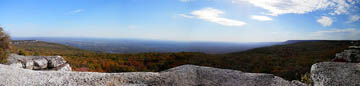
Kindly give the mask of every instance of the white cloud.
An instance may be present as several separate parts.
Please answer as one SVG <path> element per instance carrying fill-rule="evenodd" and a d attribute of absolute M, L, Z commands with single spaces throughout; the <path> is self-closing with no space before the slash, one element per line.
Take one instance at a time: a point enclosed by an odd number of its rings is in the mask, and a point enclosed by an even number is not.
<path fill-rule="evenodd" d="M 333 40 L 359 40 L 360 38 L 360 30 L 358 29 L 351 28 L 348 28 L 344 29 L 338 29 L 322 30 L 311 33 L 311 37 L 308 38 L 311 38 L 316 39 Z"/>
<path fill-rule="evenodd" d="M 194 16 L 192 16 L 184 14 L 179 14 L 177 15 L 182 17 L 189 18 L 194 18 Z"/>
<path fill-rule="evenodd" d="M 360 16 L 356 15 L 352 15 L 354 16 L 350 16 L 350 18 L 349 22 L 355 22 L 360 20 Z"/>
<path fill-rule="evenodd" d="M 349 1 L 341 0 L 232 0 L 237 2 L 241 1 L 244 2 L 247 2 L 257 7 L 259 7 L 267 10 L 271 13 L 267 13 L 270 15 L 275 16 L 283 14 L 287 14 L 291 13 L 296 14 L 304 14 L 310 12 L 312 12 L 318 10 L 323 10 L 327 9 L 332 10 L 330 13 L 330 14 L 335 15 L 343 14 L 344 13 L 348 13 L 349 7 L 350 9 L 352 5 L 355 5 L 352 3 L 357 3 L 356 0 L 347 0 Z"/>
<path fill-rule="evenodd" d="M 265 16 L 260 16 L 255 15 L 251 16 L 251 18 L 259 21 L 272 21 L 272 18 Z"/>
<path fill-rule="evenodd" d="M 73 15 L 86 11 L 83 9 L 76 9 L 78 10 L 74 10 L 67 13 L 68 14 Z"/>
<path fill-rule="evenodd" d="M 348 1 L 347 3 L 346 0 L 333 0 L 334 4 L 332 4 L 332 6 L 336 5 L 336 8 L 334 8 L 334 12 L 328 14 L 334 15 L 338 14 L 337 15 L 344 13 L 348 13 L 348 9 L 350 8 L 352 2 L 353 3 L 355 3 L 355 1 L 349 0 Z M 350 3 L 348 3 L 349 1 Z"/>
<path fill-rule="evenodd" d="M 196 18 L 211 22 L 226 26 L 242 26 L 246 24 L 245 22 L 231 19 L 221 17 L 220 15 L 225 13 L 224 12 L 220 10 L 212 8 L 204 8 L 204 9 L 192 11 L 190 14 L 192 15 L 187 15 L 183 14 L 182 16 L 181 14 L 179 15 L 187 18 Z"/>
<path fill-rule="evenodd" d="M 323 34 L 334 33 L 343 33 L 352 32 L 356 31 L 356 29 L 350 28 L 346 29 L 335 29 L 327 30 L 323 30 L 315 32 L 315 33 L 319 34 Z"/>
<path fill-rule="evenodd" d="M 322 16 L 321 18 L 316 21 L 321 24 L 321 25 L 326 27 L 327 26 L 331 26 L 333 22 L 334 21 L 330 18 L 325 16 Z"/>

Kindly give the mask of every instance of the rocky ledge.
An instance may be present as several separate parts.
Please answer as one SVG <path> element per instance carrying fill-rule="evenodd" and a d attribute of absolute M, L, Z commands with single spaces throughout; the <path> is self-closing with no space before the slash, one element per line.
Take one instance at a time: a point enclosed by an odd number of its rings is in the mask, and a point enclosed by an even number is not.
<path fill-rule="evenodd" d="M 70 65 L 66 63 L 66 61 L 62 58 L 64 57 L 58 56 L 24 56 L 15 54 L 12 54 L 8 57 L 7 61 L 9 61 L 5 64 L 7 64 L 14 67 L 29 69 L 36 70 L 47 70 L 64 71 L 71 71 L 71 69 Z"/>
<path fill-rule="evenodd" d="M 335 62 L 321 62 L 323 63 L 319 63 L 312 65 L 311 70 L 311 76 L 314 83 L 314 86 L 360 86 L 360 64 L 358 63 L 353 63 Z"/>
<path fill-rule="evenodd" d="M 42 71 L 32 70 L 16 67 L 18 66 L 4 65 L 0 64 L 0 76 L 5 78 L 0 78 L 0 86 L 61 86 L 103 86 L 107 85 L 112 86 L 145 86 L 149 85 L 162 86 L 307 86 L 299 81 L 287 81 L 280 77 L 275 76 L 271 74 L 257 73 L 248 73 L 234 70 L 222 69 L 201 66 L 189 65 L 185 65 L 177 67 L 167 70 L 159 72 L 136 72 L 114 73 L 81 72 L 65 71 Z M 313 86 L 360 86 L 360 63 L 332 62 L 321 62 L 313 65 L 311 69 L 311 77 L 313 81 Z"/>
<path fill-rule="evenodd" d="M 138 72 L 116 73 L 107 73 L 85 72 L 58 71 L 39 71 L 31 70 L 5 65 L 0 65 L 0 76 L 5 78 L 0 78 L 0 86 L 60 86 L 80 86 L 89 86 L 87 85 L 96 86 L 135 86 L 133 85 L 142 86 L 152 85 L 159 86 L 300 86 L 305 85 L 297 81 L 293 81 L 291 82 L 278 77 L 271 74 L 253 73 L 247 73 L 239 71 L 207 67 L 191 65 L 185 65 L 173 68 L 165 71 L 159 72 Z"/>
<path fill-rule="evenodd" d="M 344 62 L 359 63 L 360 61 L 360 46 L 349 46 L 349 49 L 345 50 L 342 52 L 341 53 L 337 53 L 334 59 L 332 59 L 332 61 L 339 62 Z"/>

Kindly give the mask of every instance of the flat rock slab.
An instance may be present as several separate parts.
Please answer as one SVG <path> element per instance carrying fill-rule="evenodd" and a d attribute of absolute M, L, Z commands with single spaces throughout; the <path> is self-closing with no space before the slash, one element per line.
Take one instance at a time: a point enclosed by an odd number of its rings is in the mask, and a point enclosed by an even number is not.
<path fill-rule="evenodd" d="M 352 63 L 334 62 L 321 62 L 323 63 L 319 63 L 312 65 L 311 70 L 311 75 L 312 79 L 314 82 L 314 86 L 360 86 L 360 64 L 358 63 Z"/>
<path fill-rule="evenodd" d="M 165 71 L 159 72 L 136 72 L 114 73 L 107 73 L 85 72 L 58 71 L 37 71 L 24 69 L 6 65 L 0 65 L 0 76 L 5 78 L 0 78 L 0 86 L 59 86 L 99 86 L 149 86 L 147 85 L 156 86 L 298 86 L 299 82 L 293 83 L 271 74 L 253 73 L 246 73 L 239 71 L 207 67 L 191 65 L 186 65 L 173 68 Z"/>

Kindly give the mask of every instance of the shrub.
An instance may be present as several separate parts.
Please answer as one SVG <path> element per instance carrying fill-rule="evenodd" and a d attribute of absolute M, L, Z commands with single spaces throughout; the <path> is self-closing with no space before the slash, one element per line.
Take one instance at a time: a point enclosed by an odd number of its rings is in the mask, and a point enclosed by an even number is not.
<path fill-rule="evenodd" d="M 301 78 L 301 82 L 302 82 L 308 85 L 309 86 L 313 83 L 312 79 L 311 78 L 311 74 L 307 72 L 307 73 L 304 74 Z"/>
<path fill-rule="evenodd" d="M 11 39 L 10 41 L 10 36 L 4 32 L 2 27 L 0 27 L 0 48 L 5 49 L 11 49 L 11 42 L 10 44 Z"/>
<path fill-rule="evenodd" d="M 0 63 L 6 63 L 7 59 L 6 61 L 7 57 L 6 59 L 7 55 L 7 52 L 4 50 L 0 48 Z"/>
<path fill-rule="evenodd" d="M 9 52 L 11 48 L 10 37 L 9 35 L 4 32 L 2 27 L 0 27 L 0 63 L 5 63 Z"/>
<path fill-rule="evenodd" d="M 23 50 L 19 50 L 18 53 L 20 55 L 27 56 L 29 54 L 27 52 Z"/>

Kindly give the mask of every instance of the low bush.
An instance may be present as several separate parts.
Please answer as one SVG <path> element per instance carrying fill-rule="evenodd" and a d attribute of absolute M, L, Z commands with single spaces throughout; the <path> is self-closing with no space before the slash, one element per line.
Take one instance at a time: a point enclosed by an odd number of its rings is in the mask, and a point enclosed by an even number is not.
<path fill-rule="evenodd" d="M 0 63 L 5 63 L 9 52 L 11 48 L 10 37 L 7 33 L 6 34 L 1 26 L 0 29 Z"/>

